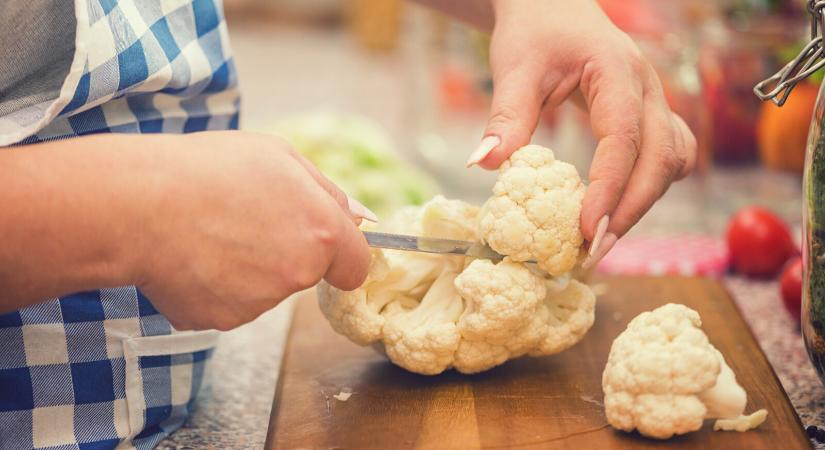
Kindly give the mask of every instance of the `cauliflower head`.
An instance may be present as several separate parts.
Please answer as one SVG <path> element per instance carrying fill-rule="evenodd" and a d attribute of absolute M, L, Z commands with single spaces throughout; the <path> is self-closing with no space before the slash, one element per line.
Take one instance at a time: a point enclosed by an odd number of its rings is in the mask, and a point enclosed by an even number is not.
<path fill-rule="evenodd" d="M 433 375 L 452 368 L 464 373 L 480 372 L 527 354 L 537 356 L 558 353 L 576 344 L 593 325 L 596 296 L 587 286 L 568 277 L 550 278 L 546 274 L 524 264 L 505 259 L 497 264 L 483 260 L 387 250 L 374 250 L 368 278 L 360 288 L 348 292 L 339 290 L 323 282 L 318 287 L 319 306 L 335 331 L 360 345 L 373 345 L 397 365 L 415 373 Z M 478 209 L 463 202 L 437 197 L 420 208 L 406 208 L 382 224 L 384 231 L 400 233 L 420 233 L 427 236 L 466 240 L 474 237 Z"/>
<path fill-rule="evenodd" d="M 652 311 L 643 313 L 632 320 L 625 331 L 614 340 L 603 375 L 604 404 L 608 422 L 614 427 L 628 432 L 637 429 L 642 435 L 659 439 L 665 439 L 701 429 L 704 419 L 731 419 L 722 422 L 719 429 L 736 429 L 743 431 L 759 425 L 766 415 L 763 409 L 751 416 L 742 416 L 748 399 L 745 391 L 737 382 L 734 374 L 722 355 L 710 342 L 701 328 L 701 320 L 697 312 L 683 305 L 667 304 Z"/>
<path fill-rule="evenodd" d="M 581 257 L 584 240 L 580 230 L 580 216 L 585 187 L 576 169 L 573 165 L 555 159 L 552 150 L 536 145 L 526 145 L 515 152 L 501 165 L 499 175 L 493 189 L 493 195 L 483 206 L 479 218 L 479 233 L 492 249 L 517 261 L 536 261 L 539 267 L 555 277 L 572 270 Z"/>

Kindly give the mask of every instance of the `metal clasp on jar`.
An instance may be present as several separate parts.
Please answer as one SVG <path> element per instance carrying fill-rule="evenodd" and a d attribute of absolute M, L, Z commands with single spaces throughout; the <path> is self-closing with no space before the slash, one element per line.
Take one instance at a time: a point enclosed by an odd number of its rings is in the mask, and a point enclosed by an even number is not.
<path fill-rule="evenodd" d="M 753 90 L 754 94 L 762 100 L 770 100 L 780 107 L 784 104 L 794 87 L 801 81 L 821 68 L 825 65 L 825 50 L 823 46 L 823 31 L 825 31 L 825 18 L 822 13 L 825 8 L 825 0 L 808 0 L 808 10 L 811 16 L 811 40 L 796 57 L 774 75 L 758 83 Z M 773 86 L 769 92 L 765 91 Z"/>

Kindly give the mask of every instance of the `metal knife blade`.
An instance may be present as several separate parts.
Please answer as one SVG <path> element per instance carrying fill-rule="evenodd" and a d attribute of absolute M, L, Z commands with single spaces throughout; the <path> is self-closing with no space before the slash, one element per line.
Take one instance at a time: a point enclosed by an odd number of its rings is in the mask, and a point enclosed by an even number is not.
<path fill-rule="evenodd" d="M 501 261 L 504 257 L 486 245 L 476 242 L 427 237 L 395 234 L 378 232 L 363 231 L 369 246 L 387 249 L 430 253 L 448 255 L 458 255 L 475 258 L 489 259 L 495 262 Z"/>

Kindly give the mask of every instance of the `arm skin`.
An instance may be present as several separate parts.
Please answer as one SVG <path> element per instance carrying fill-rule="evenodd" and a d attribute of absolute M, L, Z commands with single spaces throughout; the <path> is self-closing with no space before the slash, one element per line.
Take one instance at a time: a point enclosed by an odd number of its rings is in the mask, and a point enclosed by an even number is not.
<path fill-rule="evenodd" d="M 142 219 L 134 213 L 140 210 L 140 197 L 135 191 L 140 176 L 151 163 L 131 149 L 143 140 L 132 136 L 113 135 L 74 139 L 0 150 L 0 277 L 0 312 L 5 312 L 62 294 L 103 287 L 125 285 L 135 281 L 129 258 L 141 244 L 140 235 L 135 232 Z"/>

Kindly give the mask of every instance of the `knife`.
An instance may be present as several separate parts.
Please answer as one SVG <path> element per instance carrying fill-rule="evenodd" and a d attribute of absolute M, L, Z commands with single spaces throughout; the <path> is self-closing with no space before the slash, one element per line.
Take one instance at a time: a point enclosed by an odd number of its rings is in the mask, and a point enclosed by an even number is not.
<path fill-rule="evenodd" d="M 496 252 L 486 245 L 477 242 L 407 235 L 401 235 L 379 232 L 363 231 L 369 246 L 386 249 L 421 252 L 448 255 L 459 255 L 474 258 L 488 259 L 497 262 L 502 260 L 504 256 Z M 526 261 L 532 264 L 533 261 Z"/>

